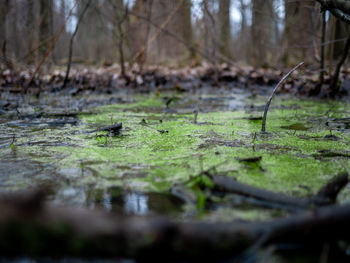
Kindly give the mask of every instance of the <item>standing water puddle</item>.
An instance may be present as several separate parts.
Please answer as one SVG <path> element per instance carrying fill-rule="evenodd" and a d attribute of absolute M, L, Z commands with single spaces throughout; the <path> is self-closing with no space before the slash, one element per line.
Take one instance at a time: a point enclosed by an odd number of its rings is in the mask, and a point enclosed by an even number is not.
<path fill-rule="evenodd" d="M 288 98 L 284 97 L 274 100 L 268 114 L 267 125 L 268 134 L 261 134 L 261 118 L 266 97 L 253 97 L 241 90 L 235 90 L 230 93 L 211 95 L 168 94 L 159 96 L 151 95 L 92 96 L 80 98 L 49 96 L 40 99 L 26 98 L 17 103 L 18 98 L 4 97 L 6 108 L 1 109 L 0 122 L 1 131 L 0 140 L 0 186 L 2 191 L 12 191 L 38 187 L 50 190 L 49 202 L 55 205 L 66 205 L 93 209 L 100 208 L 113 212 L 141 215 L 150 214 L 178 214 L 189 215 L 188 211 L 198 206 L 190 189 L 185 189 L 179 198 L 171 194 L 175 185 L 182 185 L 194 176 L 208 170 L 234 177 L 241 182 L 290 195 L 304 197 L 312 194 L 337 173 L 350 170 L 350 153 L 349 104 L 340 103 L 329 111 L 333 103 Z M 253 209 L 240 209 L 230 206 L 218 206 L 203 215 L 216 220 L 230 220 L 234 218 L 255 219 L 262 215 Z M 122 132 L 113 135 L 99 130 L 103 127 L 122 122 Z M 239 159 L 261 157 L 258 165 L 249 165 Z M 341 196 L 342 201 L 348 200 L 350 191 L 346 189 Z"/>

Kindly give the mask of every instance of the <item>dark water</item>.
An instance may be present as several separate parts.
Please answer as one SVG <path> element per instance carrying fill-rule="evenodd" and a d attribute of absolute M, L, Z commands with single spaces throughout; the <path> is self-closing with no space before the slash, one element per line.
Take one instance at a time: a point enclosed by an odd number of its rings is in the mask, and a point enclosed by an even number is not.
<path fill-rule="evenodd" d="M 72 187 L 65 187 L 49 196 L 49 201 L 56 205 L 63 205 L 79 207 L 86 207 L 89 209 L 102 209 L 109 212 L 132 215 L 148 215 L 150 214 L 177 215 L 181 213 L 184 202 L 177 197 L 169 193 L 146 193 L 134 191 L 126 191 L 119 187 L 112 187 L 106 190 L 98 189 L 87 189 Z"/>

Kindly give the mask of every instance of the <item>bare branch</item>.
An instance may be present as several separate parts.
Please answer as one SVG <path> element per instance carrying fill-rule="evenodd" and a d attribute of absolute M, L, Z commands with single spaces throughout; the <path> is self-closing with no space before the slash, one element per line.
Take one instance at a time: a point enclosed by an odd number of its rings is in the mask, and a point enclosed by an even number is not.
<path fill-rule="evenodd" d="M 347 23 L 350 24 L 350 1 L 342 0 L 317 0 L 321 5 L 321 11 L 326 11 L 326 10 L 330 11 L 333 15 Z"/>
<path fill-rule="evenodd" d="M 262 132 L 265 132 L 266 120 L 268 110 L 271 102 L 274 95 L 277 90 L 290 75 L 293 72 L 302 65 L 305 63 L 303 62 L 301 62 L 286 74 L 280 81 L 276 86 L 273 91 L 267 102 L 265 107 L 263 119 L 262 126 Z"/>

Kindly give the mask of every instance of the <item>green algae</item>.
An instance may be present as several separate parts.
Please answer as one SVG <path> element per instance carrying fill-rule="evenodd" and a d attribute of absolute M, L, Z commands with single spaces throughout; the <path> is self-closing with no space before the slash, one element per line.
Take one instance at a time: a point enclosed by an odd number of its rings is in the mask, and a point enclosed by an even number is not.
<path fill-rule="evenodd" d="M 14 144 L 16 151 L 28 154 L 33 161 L 56 167 L 54 180 L 66 185 L 77 187 L 92 186 L 97 189 L 105 189 L 115 186 L 120 186 L 126 189 L 150 192 L 168 192 L 174 184 L 185 183 L 192 177 L 200 174 L 204 171 L 209 170 L 235 177 L 241 182 L 266 189 L 291 195 L 304 197 L 314 193 L 331 178 L 341 172 L 350 170 L 350 159 L 345 156 L 325 157 L 319 153 L 327 150 L 344 154 L 349 149 L 350 139 L 349 131 L 342 126 L 330 128 L 327 123 L 333 119 L 347 118 L 350 114 L 348 104 L 339 103 L 329 111 L 334 103 L 328 102 L 283 98 L 274 100 L 270 109 L 267 120 L 267 134 L 261 134 L 261 118 L 265 98 L 243 101 L 244 105 L 253 105 L 230 111 L 202 106 L 203 110 L 199 112 L 196 123 L 194 123 L 193 109 L 188 107 L 197 99 L 181 102 L 181 98 L 174 103 L 173 108 L 168 109 L 163 98 L 155 96 L 137 96 L 129 103 L 121 103 L 99 107 L 93 110 L 93 114 L 80 114 L 79 126 L 66 126 L 60 129 L 41 129 L 33 131 L 33 138 L 19 137 Z M 115 122 L 123 122 L 123 132 L 117 137 L 104 132 L 87 133 Z M 237 159 L 255 157 L 263 157 L 258 164 L 248 164 Z M 248 213 L 240 212 L 239 218 L 254 218 L 257 214 L 251 211 Z M 337 140 L 329 139 L 329 134 L 336 136 Z M 344 194 L 343 199 L 348 199 L 349 194 Z M 33 144 L 42 141 L 46 143 Z"/>
<path fill-rule="evenodd" d="M 89 165 L 99 172 L 99 177 L 93 180 L 101 186 L 119 185 L 149 191 L 168 191 L 174 183 L 180 183 L 208 168 L 216 166 L 217 171 L 228 171 L 240 181 L 275 191 L 304 196 L 308 194 L 301 186 L 306 186 L 315 191 L 332 176 L 349 168 L 349 161 L 345 157 L 332 160 L 315 159 L 313 155 L 318 151 L 326 149 L 342 151 L 348 149 L 350 138 L 345 132 L 332 132 L 342 139 L 338 141 L 317 140 L 330 133 L 323 117 L 318 116 L 329 108 L 329 103 L 298 100 L 283 100 L 276 102 L 284 106 L 296 105 L 295 107 L 270 110 L 267 126 L 271 136 L 260 136 L 261 120 L 249 120 L 250 113 L 244 111 L 199 113 L 196 125 L 193 121 L 192 114 L 167 113 L 161 100 L 153 97 L 140 103 L 134 103 L 127 105 L 112 105 L 99 108 L 96 115 L 81 116 L 81 121 L 87 125 L 109 125 L 111 119 L 123 122 L 124 131 L 122 136 L 108 138 L 108 143 L 100 144 L 94 136 L 78 135 L 84 146 L 78 148 L 60 147 L 61 152 L 71 152 L 70 157 L 62 160 L 59 165 L 75 167 L 78 163 L 95 161 L 101 164 Z M 235 158 L 253 157 L 251 156 L 262 156 L 261 164 L 256 167 L 240 163 Z M 295 123 L 301 123 L 302 127 L 307 126 L 308 130 L 285 131 L 284 127 Z M 209 139 L 213 140 L 211 147 L 198 147 Z M 158 114 L 155 109 L 151 114 L 144 107 L 154 108 L 158 106 Z M 334 108 L 333 115 L 344 116 L 342 112 L 338 113 Z M 156 130 L 167 130 L 168 134 L 161 134 Z M 301 135 L 308 135 L 309 139 L 297 137 Z M 230 142 L 236 142 L 236 147 L 230 147 Z M 143 118 L 148 125 L 140 125 Z M 320 117 L 317 122 L 308 121 Z"/>

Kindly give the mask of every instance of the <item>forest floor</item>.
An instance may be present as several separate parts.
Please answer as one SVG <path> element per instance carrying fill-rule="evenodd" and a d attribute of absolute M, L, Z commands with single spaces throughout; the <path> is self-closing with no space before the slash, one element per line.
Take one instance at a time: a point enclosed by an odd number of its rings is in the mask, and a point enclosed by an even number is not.
<path fill-rule="evenodd" d="M 104 67 L 89 67 L 81 65 L 75 65 L 72 69 L 65 85 L 64 86 L 65 69 L 59 67 L 33 77 L 33 69 L 25 67 L 17 70 L 6 69 L 0 70 L 0 85 L 1 91 L 15 93 L 31 92 L 37 95 L 42 92 L 58 92 L 65 90 L 64 94 L 74 96 L 83 93 L 113 93 L 128 90 L 145 93 L 169 91 L 182 92 L 190 92 L 202 89 L 231 88 L 243 88 L 254 94 L 262 94 L 266 91 L 261 86 L 270 87 L 276 84 L 283 76 L 284 71 L 280 69 L 267 68 L 255 69 L 249 66 L 229 66 L 225 64 L 214 67 L 207 65 L 179 68 L 160 66 L 148 66 L 141 69 L 136 65 L 126 71 L 125 76 L 121 75 L 120 65 L 114 64 Z M 278 92 L 304 96 L 314 95 L 319 83 L 319 70 L 304 65 L 299 71 L 294 71 Z M 349 95 L 350 89 L 350 68 L 344 68 L 340 71 L 339 82 L 339 96 L 343 97 Z M 317 97 L 324 98 L 329 96 L 328 88 L 332 79 L 325 71 L 323 84 Z"/>
<path fill-rule="evenodd" d="M 127 80 L 117 76 L 112 67 L 101 71 L 75 70 L 66 89 L 62 89 L 63 73 L 58 71 L 34 80 L 29 86 L 26 72 L 16 73 L 9 71 L 2 73 L 0 107 L 0 157 L 1 191 L 6 193 L 38 188 L 46 192 L 46 204 L 51 207 L 64 206 L 127 215 L 166 216 L 181 222 L 195 221 L 216 223 L 223 222 L 268 222 L 277 218 L 284 218 L 316 207 L 323 202 L 314 201 L 322 187 L 338 176 L 350 171 L 350 108 L 346 98 L 341 100 L 300 97 L 302 93 L 307 94 L 317 81 L 317 74 L 293 74 L 281 90 L 289 94 L 279 94 L 273 101 L 267 117 L 267 133 L 261 133 L 262 116 L 267 98 L 283 74 L 276 70 L 266 70 L 256 71 L 248 68 L 243 72 L 224 67 L 217 71 L 208 68 L 179 70 L 162 68 L 148 69 L 141 74 L 131 72 Z M 343 185 L 335 193 L 337 205 L 348 203 L 350 196 L 350 188 Z M 270 252 L 267 256 L 277 262 L 292 262 L 285 258 L 286 249 L 281 255 Z M 261 196 L 277 194 L 280 200 L 263 198 L 258 194 L 260 190 L 267 190 Z M 311 254 L 316 263 L 324 250 L 317 250 Z M 226 185 L 232 185 L 240 190 L 225 189 Z M 118 123 L 123 124 L 115 129 L 107 128 Z M 342 89 L 345 93 L 347 88 L 344 80 Z M 248 185 L 256 188 L 245 190 Z"/>

